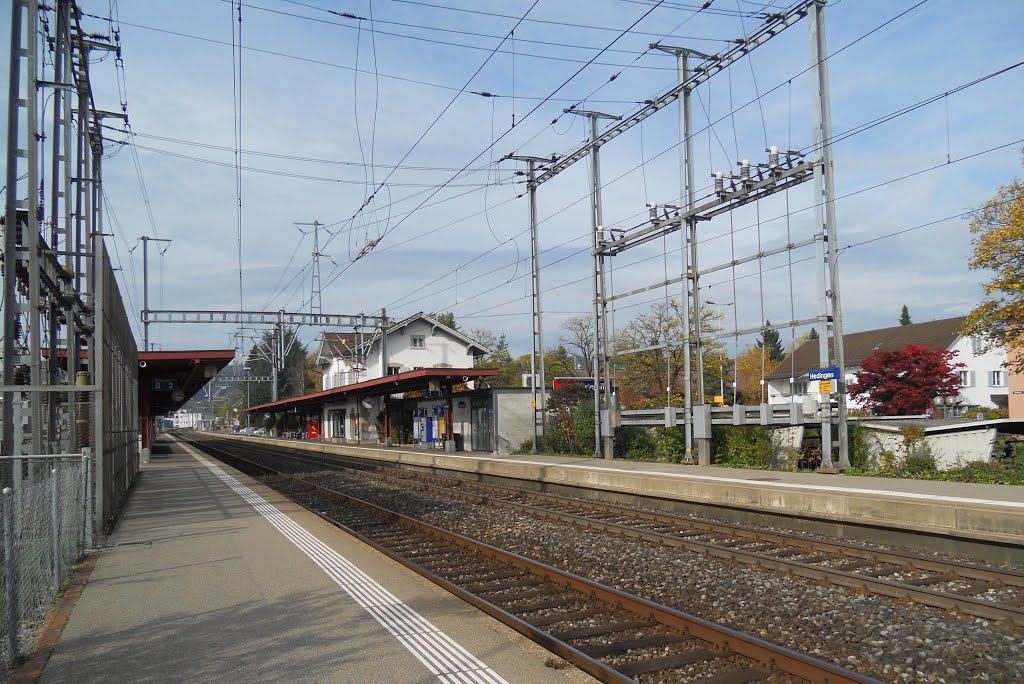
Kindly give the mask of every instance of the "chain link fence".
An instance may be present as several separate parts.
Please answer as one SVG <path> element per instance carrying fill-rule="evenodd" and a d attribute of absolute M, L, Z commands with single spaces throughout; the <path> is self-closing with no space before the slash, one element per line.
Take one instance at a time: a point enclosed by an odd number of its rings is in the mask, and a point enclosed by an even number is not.
<path fill-rule="evenodd" d="M 88 449 L 81 454 L 4 458 L 13 462 L 14 486 L 5 488 L 0 495 L 0 593 L 2 632 L 0 652 L 9 666 L 28 649 L 46 614 L 85 549 L 90 519 L 86 502 L 92 497 L 87 485 L 91 475 Z"/>

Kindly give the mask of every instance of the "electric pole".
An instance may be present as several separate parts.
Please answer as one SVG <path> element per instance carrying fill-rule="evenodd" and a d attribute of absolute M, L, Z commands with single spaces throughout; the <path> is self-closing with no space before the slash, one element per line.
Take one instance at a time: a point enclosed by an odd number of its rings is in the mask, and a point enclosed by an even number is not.
<path fill-rule="evenodd" d="M 694 343 L 691 337 L 696 338 L 697 384 L 700 403 L 705 404 L 705 395 L 703 385 L 703 350 L 701 345 L 698 270 L 697 265 L 696 218 L 687 220 L 686 230 L 680 232 L 682 263 L 682 281 L 684 353 L 684 376 L 685 380 L 684 419 L 685 445 L 684 463 L 693 463 L 693 385 L 692 355 Z M 695 204 L 695 194 L 691 98 L 692 89 L 683 85 L 690 79 L 689 57 L 708 59 L 710 55 L 688 48 L 654 43 L 648 47 L 677 56 L 677 76 L 681 94 L 679 101 L 679 132 L 683 145 L 679 147 L 680 185 L 680 197 L 688 211 L 692 211 Z M 698 464 L 710 466 L 710 440 L 702 439 L 698 443 Z M 691 336 L 691 327 L 695 333 Z"/>
<path fill-rule="evenodd" d="M 172 240 L 146 236 L 142 236 L 138 239 L 142 242 L 143 248 L 144 292 L 143 313 L 144 339 L 144 351 L 150 351 L 149 332 L 149 323 L 147 315 L 150 311 L 148 303 L 148 242 L 160 242 L 171 243 Z M 164 248 L 161 252 L 162 253 L 168 248 Z"/>
<path fill-rule="evenodd" d="M 537 163 L 543 164 L 549 160 L 543 158 L 520 155 L 507 155 L 507 159 L 527 162 L 531 245 L 532 291 L 532 316 L 533 328 L 532 333 L 531 378 L 533 416 L 532 433 L 532 453 L 538 453 L 538 443 L 537 414 L 539 410 L 541 421 L 541 435 L 546 437 L 546 380 L 544 362 L 539 256 L 537 229 L 536 187 L 534 183 Z M 539 357 L 539 381 L 537 374 Z"/>
<path fill-rule="evenodd" d="M 828 300 L 831 299 L 832 344 L 839 373 L 837 382 L 838 410 L 837 432 L 839 451 L 839 467 L 833 466 L 831 428 L 832 413 L 830 395 L 821 404 L 821 472 L 847 471 L 850 467 L 848 445 L 848 435 L 843 328 L 839 290 L 838 258 L 833 165 L 831 144 L 832 140 L 824 10 L 824 1 L 817 0 L 811 4 L 809 13 L 811 60 L 815 70 L 814 87 L 814 145 L 820 149 L 820 162 L 814 170 L 815 212 L 816 230 L 821 229 L 822 240 L 818 242 L 818 276 L 822 293 L 819 302 L 819 360 L 824 368 L 830 365 L 828 334 L 829 321 Z"/>
<path fill-rule="evenodd" d="M 573 109 L 565 112 L 589 118 L 592 144 L 590 148 L 591 174 L 591 199 L 593 238 L 594 341 L 593 373 L 594 377 L 595 433 L 595 458 L 612 459 L 614 447 L 609 407 L 611 398 L 611 380 L 609 368 L 607 317 L 607 302 L 605 295 L 604 255 L 600 252 L 604 229 L 601 202 L 601 191 L 598 134 L 598 120 L 603 119 L 618 120 L 622 117 L 594 111 Z M 604 370 L 603 383 L 601 373 L 602 364 Z M 602 402 L 602 389 L 605 398 Z"/>
<path fill-rule="evenodd" d="M 312 275 L 310 309 L 310 313 L 317 315 L 322 314 L 322 294 L 320 270 L 320 257 L 329 255 L 321 254 L 319 250 L 319 231 L 322 227 L 326 232 L 326 227 L 316 219 L 312 222 L 295 222 L 294 225 L 304 236 L 307 232 L 302 229 L 303 226 L 312 226 L 312 230 L 314 243 L 312 255 L 313 259 L 312 266 Z"/>

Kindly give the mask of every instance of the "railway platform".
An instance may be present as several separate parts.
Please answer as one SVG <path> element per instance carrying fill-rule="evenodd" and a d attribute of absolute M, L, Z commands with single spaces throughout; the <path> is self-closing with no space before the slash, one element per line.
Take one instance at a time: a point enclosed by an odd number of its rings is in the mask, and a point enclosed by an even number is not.
<path fill-rule="evenodd" d="M 923 550 L 962 554 L 993 562 L 1024 563 L 1024 487 L 800 472 L 766 471 L 621 460 L 606 460 L 541 454 L 504 456 L 469 452 L 442 452 L 426 449 L 347 445 L 301 440 L 232 436 L 237 439 L 276 444 L 286 443 L 297 449 L 351 456 L 491 481 L 512 480 L 543 490 L 568 493 L 619 503 L 637 503 L 640 497 L 647 504 L 673 511 L 737 522 L 775 525 L 848 539 L 914 546 L 926 545 Z"/>
<path fill-rule="evenodd" d="M 437 681 L 455 683 L 518 682 L 564 683 L 594 681 L 573 668 L 555 669 L 545 664 L 550 654 L 254 480 L 179 443 L 161 440 L 143 470 L 115 529 L 102 548 L 55 647 L 29 662 L 41 670 L 28 678 L 48 683 L 117 681 L 306 681 L 402 684 Z"/>

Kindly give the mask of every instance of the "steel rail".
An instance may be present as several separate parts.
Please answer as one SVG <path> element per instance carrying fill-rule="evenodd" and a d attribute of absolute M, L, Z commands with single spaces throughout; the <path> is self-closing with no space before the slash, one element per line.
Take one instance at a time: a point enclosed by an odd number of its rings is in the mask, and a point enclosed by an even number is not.
<path fill-rule="evenodd" d="M 842 682 L 865 683 L 878 681 L 744 633 L 593 581 L 540 562 L 401 514 L 344 493 L 295 477 L 207 443 L 185 439 L 190 444 L 273 474 L 285 481 L 358 507 L 399 524 L 453 544 L 472 554 L 489 558 L 504 567 L 518 568 L 537 578 L 580 593 L 619 611 L 626 611 L 646 621 L 651 621 L 679 632 L 682 638 L 695 638 L 767 666 L 769 672 L 778 671 L 812 682 L 834 684 Z M 631 682 L 636 680 L 624 676 L 596 658 L 590 656 L 482 598 L 421 566 L 370 537 L 297 500 L 308 510 L 482 610 L 602 681 L 611 682 Z"/>
<path fill-rule="evenodd" d="M 834 554 L 867 561 L 874 565 L 899 565 L 886 575 L 915 571 L 936 573 L 935 584 L 956 580 L 976 580 L 996 588 L 1005 587 L 1024 588 L 1024 573 L 988 567 L 962 561 L 942 560 L 903 551 L 877 549 L 857 544 L 810 539 L 795 534 L 761 530 L 731 523 L 703 521 L 640 510 L 619 505 L 585 501 L 555 494 L 530 492 L 502 486 L 379 466 L 375 469 L 394 473 L 393 478 L 376 472 L 373 476 L 429 489 L 474 503 L 509 507 L 532 516 L 705 554 L 715 557 L 782 572 L 893 598 L 906 599 L 929 607 L 957 611 L 976 617 L 1024 626 L 1024 606 L 981 600 L 968 595 L 941 591 L 918 585 L 813 564 L 799 559 L 774 556 L 767 549 L 751 550 L 740 548 L 734 540 L 738 537 L 751 545 L 769 543 L 810 552 Z M 625 523 L 595 519 L 579 512 L 559 511 L 509 500 L 501 496 L 514 497 L 630 518 L 642 523 L 683 528 L 672 532 L 649 530 Z M 292 454 L 274 456 L 308 463 L 343 468 L 336 456 L 300 456 Z M 712 541 L 682 536 L 690 528 L 708 535 L 727 535 L 727 539 Z M 468 495 L 460 489 L 474 489 L 489 493 Z M 263 450 L 287 448 L 266 445 Z M 430 484 L 430 479 L 445 484 Z M 459 488 L 448 486 L 457 483 Z"/>

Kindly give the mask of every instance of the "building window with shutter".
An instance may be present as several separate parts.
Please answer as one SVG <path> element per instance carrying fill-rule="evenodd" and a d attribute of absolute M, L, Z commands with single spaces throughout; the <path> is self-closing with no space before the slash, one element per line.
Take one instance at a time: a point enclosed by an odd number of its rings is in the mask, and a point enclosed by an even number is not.
<path fill-rule="evenodd" d="M 982 354 L 983 342 L 981 338 L 976 337 L 971 339 L 971 346 L 972 354 L 976 356 Z"/>
<path fill-rule="evenodd" d="M 1004 375 L 1003 371 L 1000 370 L 990 371 L 989 386 L 992 387 L 1003 387 L 1005 384 Z"/>
<path fill-rule="evenodd" d="M 975 384 L 975 371 L 959 370 L 960 379 L 960 383 L 961 387 L 973 387 Z"/>

